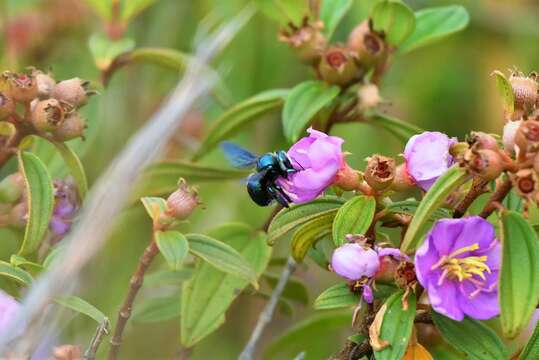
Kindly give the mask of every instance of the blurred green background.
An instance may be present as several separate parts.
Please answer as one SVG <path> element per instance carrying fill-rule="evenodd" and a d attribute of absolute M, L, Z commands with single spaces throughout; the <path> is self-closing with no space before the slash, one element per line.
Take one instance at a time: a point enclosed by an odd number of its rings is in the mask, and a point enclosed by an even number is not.
<path fill-rule="evenodd" d="M 382 82 L 383 109 L 391 114 L 429 130 L 438 130 L 461 138 L 472 129 L 499 133 L 503 125 L 502 110 L 490 72 L 516 67 L 526 73 L 539 67 L 539 3 L 535 1 L 472 0 L 468 1 L 419 1 L 406 1 L 412 8 L 460 3 L 467 8 L 471 16 L 471 23 L 465 31 L 401 57 L 394 57 L 389 71 Z M 89 36 L 106 31 L 103 22 L 82 0 L 1 0 L 0 5 L 0 25 L 2 29 L 2 69 L 19 70 L 29 66 L 52 70 L 57 80 L 78 76 L 99 84 L 99 73 L 87 44 Z M 88 140 L 78 145 L 90 180 L 94 181 L 127 140 L 150 116 L 181 75 L 152 65 L 137 65 L 118 70 L 107 88 L 98 88 L 100 95 L 93 98 L 84 109 L 90 126 Z M 213 62 L 229 90 L 232 104 L 264 90 L 275 88 L 289 88 L 313 75 L 298 62 L 286 45 L 277 41 L 278 24 L 257 13 L 221 56 Z M 106 247 L 86 269 L 79 287 L 81 295 L 114 319 L 127 288 L 131 272 L 150 237 L 150 222 L 140 205 L 125 210 Z M 138 47 L 167 47 L 192 52 L 198 28 L 213 16 L 223 20 L 236 14 L 249 1 L 241 0 L 159 0 L 133 20 L 126 30 L 126 36 L 135 40 Z M 239 182 L 200 184 L 200 192 L 206 208 L 197 212 L 188 226 L 191 230 L 202 231 L 226 221 L 240 221 L 257 226 L 262 225 L 271 210 L 255 207 Z M 265 300 L 241 295 L 227 314 L 227 323 L 195 348 L 192 359 L 234 359 L 248 338 Z M 175 320 L 155 324 L 128 324 L 121 356 L 125 359 L 173 359 L 179 348 L 179 321 Z M 348 162 L 358 168 L 366 156 L 376 152 L 393 156 L 402 151 L 402 146 L 385 132 L 362 124 L 347 124 L 334 126 L 333 133 L 346 139 L 345 149 L 353 154 Z M 166 156 L 173 159 L 185 158 L 210 124 L 224 110 L 221 105 L 208 98 L 198 104 L 168 147 Z M 287 146 L 281 132 L 279 113 L 275 113 L 259 121 L 235 140 L 260 153 Z M 305 281 L 312 299 L 336 279 L 333 275 L 307 263 L 295 274 Z M 63 342 L 86 346 L 96 325 L 89 320 L 78 315 L 61 332 Z M 291 318 L 278 314 L 264 336 L 262 348 L 282 332 L 313 311 L 309 307 L 297 306 Z M 340 347 L 346 333 L 340 334 L 338 328 L 347 329 L 346 321 L 334 330 L 329 327 L 326 342 L 316 342 L 308 355 L 309 359 L 323 358 Z M 345 40 L 349 31 L 364 18 L 371 1 L 355 0 L 354 6 L 337 29 L 335 40 Z M 2 256 L 8 258 L 17 246 L 6 231 L 0 234 Z M 216 151 L 202 161 L 209 164 L 225 165 L 222 155 Z M 276 245 L 274 257 L 286 256 L 288 243 L 282 242 Z M 156 295 L 156 289 L 143 289 L 139 300 Z M 187 136 L 190 140 L 187 146 L 180 140 Z M 273 358 L 290 359 L 288 353 Z M 160 258 L 154 268 L 164 265 Z"/>

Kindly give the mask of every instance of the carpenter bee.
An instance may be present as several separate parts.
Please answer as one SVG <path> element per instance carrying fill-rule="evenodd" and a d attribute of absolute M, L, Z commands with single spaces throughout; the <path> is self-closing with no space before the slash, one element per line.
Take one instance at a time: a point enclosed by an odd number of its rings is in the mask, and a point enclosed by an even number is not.
<path fill-rule="evenodd" d="M 292 200 L 290 198 L 276 181 L 281 177 L 287 179 L 290 174 L 297 172 L 285 151 L 270 152 L 258 157 L 247 150 L 235 144 L 228 142 L 223 142 L 221 145 L 225 155 L 231 164 L 237 168 L 248 168 L 255 167 L 256 171 L 249 175 L 247 179 L 247 190 L 252 200 L 257 204 L 261 206 L 267 206 L 274 200 L 286 208 Z"/>

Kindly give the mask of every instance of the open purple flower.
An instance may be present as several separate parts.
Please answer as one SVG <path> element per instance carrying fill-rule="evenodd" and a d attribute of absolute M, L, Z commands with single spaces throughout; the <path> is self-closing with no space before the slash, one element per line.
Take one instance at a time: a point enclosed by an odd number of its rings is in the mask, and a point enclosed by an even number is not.
<path fill-rule="evenodd" d="M 338 172 L 344 165 L 344 156 L 341 149 L 344 140 L 338 137 L 328 135 L 322 132 L 310 128 L 307 131 L 310 135 L 301 139 L 292 146 L 287 153 L 297 171 L 296 173 L 290 175 L 288 179 L 279 179 L 279 183 L 290 197 L 294 203 L 302 203 L 310 201 L 316 198 L 328 187 L 332 184 Z"/>
<path fill-rule="evenodd" d="M 456 143 L 456 139 L 450 138 L 445 134 L 438 132 L 424 132 L 421 134 L 415 135 L 410 138 L 405 148 L 404 153 L 407 171 L 409 175 L 419 187 L 426 191 L 430 188 L 439 177 L 453 165 L 454 161 L 453 157 L 449 153 L 450 146 Z"/>
<path fill-rule="evenodd" d="M 443 219 L 436 222 L 426 240 L 416 252 L 415 261 L 417 279 L 426 290 L 431 304 L 434 310 L 452 319 L 459 321 L 466 315 L 474 319 L 483 320 L 491 318 L 499 314 L 498 289 L 498 277 L 500 265 L 500 243 L 496 240 L 493 225 L 479 216 L 473 216 L 461 219 Z"/>

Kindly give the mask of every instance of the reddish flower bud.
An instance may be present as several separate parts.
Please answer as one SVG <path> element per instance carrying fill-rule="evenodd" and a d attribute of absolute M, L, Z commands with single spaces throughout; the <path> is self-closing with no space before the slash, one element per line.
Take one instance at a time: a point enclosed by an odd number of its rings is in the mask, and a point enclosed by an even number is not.
<path fill-rule="evenodd" d="M 19 74 L 5 71 L 3 74 L 4 79 L 7 81 L 10 87 L 10 93 L 13 100 L 20 102 L 29 102 L 34 99 L 37 95 L 38 91 L 37 86 L 35 79 L 32 75 L 23 74 Z"/>
<path fill-rule="evenodd" d="M 80 347 L 75 345 L 64 345 L 60 346 L 53 349 L 53 352 L 54 360 L 78 360 L 82 359 L 82 351 Z"/>
<path fill-rule="evenodd" d="M 333 183 L 340 188 L 345 191 L 351 191 L 357 188 L 357 186 L 360 181 L 360 175 L 358 171 L 351 168 L 345 161 L 341 169 L 337 173 Z"/>
<path fill-rule="evenodd" d="M 402 192 L 410 189 L 414 187 L 415 183 L 414 181 L 408 172 L 407 167 L 405 162 L 397 167 L 395 171 L 395 176 L 391 188 L 396 191 Z"/>
<path fill-rule="evenodd" d="M 23 176 L 18 172 L 5 177 L 0 183 L 0 203 L 13 203 L 19 199 L 24 192 L 26 188 L 25 182 Z"/>
<path fill-rule="evenodd" d="M 342 47 L 333 47 L 325 51 L 320 62 L 319 67 L 320 74 L 323 80 L 329 83 L 344 86 L 359 78 L 360 72 L 355 60 L 355 56 L 353 52 L 346 48 Z"/>
<path fill-rule="evenodd" d="M 180 179 L 178 185 L 178 189 L 169 196 L 167 200 L 167 205 L 165 215 L 172 217 L 178 220 L 183 220 L 189 217 L 191 214 L 200 203 L 197 192 L 196 190 L 188 186 L 184 179 Z"/>
<path fill-rule="evenodd" d="M 65 117 L 64 121 L 57 128 L 52 131 L 52 134 L 55 140 L 62 141 L 67 141 L 76 138 L 80 137 L 84 139 L 84 131 L 86 127 L 86 122 L 78 112 L 73 112 Z"/>
<path fill-rule="evenodd" d="M 3 120 L 15 112 L 15 104 L 13 100 L 8 94 L 4 92 L 0 92 L 0 120 Z"/>
<path fill-rule="evenodd" d="M 293 50 L 300 60 L 302 62 L 309 65 L 315 64 L 320 60 L 321 54 L 327 45 L 327 41 L 321 31 L 324 25 L 320 22 L 316 22 L 312 24 L 308 23 L 307 18 L 305 18 L 301 27 L 297 27 L 291 24 L 289 28 L 292 31 L 282 30 L 279 35 L 279 40 L 288 44 Z"/>
<path fill-rule="evenodd" d="M 515 107 L 521 109 L 527 110 L 533 108 L 538 100 L 539 85 L 534 77 L 526 77 L 519 74 L 512 74 L 509 79 L 515 96 Z"/>
<path fill-rule="evenodd" d="M 528 121 L 523 121 L 516 132 L 514 140 L 516 145 L 519 149 L 519 151 L 523 151 L 524 153 L 537 151 L 539 144 L 539 121 L 527 120 Z"/>
<path fill-rule="evenodd" d="M 364 111 L 375 108 L 379 105 L 382 100 L 380 96 L 378 87 L 373 84 L 366 84 L 361 86 L 358 90 L 358 107 L 360 111 Z"/>
<path fill-rule="evenodd" d="M 347 44 L 349 48 L 353 50 L 357 55 L 357 59 L 360 64 L 367 66 L 369 66 L 376 62 L 380 58 L 384 51 L 385 45 L 381 37 L 371 29 L 368 21 L 365 21 L 359 25 L 350 33 Z"/>
<path fill-rule="evenodd" d="M 32 73 L 35 78 L 37 86 L 37 96 L 41 99 L 48 99 L 52 94 L 53 89 L 56 83 L 54 79 L 48 74 L 46 74 L 38 70 L 36 70 Z"/>
<path fill-rule="evenodd" d="M 77 108 L 86 104 L 87 102 L 89 93 L 88 88 L 90 83 L 88 81 L 84 81 L 78 78 L 72 78 L 72 79 L 61 81 L 54 86 L 52 93 L 52 97 L 65 102 Z"/>
<path fill-rule="evenodd" d="M 391 158 L 379 155 L 374 155 L 368 159 L 367 165 L 366 167 L 364 176 L 367 183 L 373 188 L 380 191 L 388 188 L 393 183 L 396 173 L 396 169 L 395 160 Z"/>
<path fill-rule="evenodd" d="M 56 129 L 61 126 L 64 121 L 65 114 L 64 109 L 62 105 L 57 99 L 51 98 L 51 99 L 39 101 L 34 107 L 32 111 L 32 123 L 37 130 L 44 131 L 52 131 Z"/>
<path fill-rule="evenodd" d="M 498 150 L 499 148 L 497 141 L 492 135 L 487 134 L 483 132 L 472 132 L 468 140 L 469 145 L 474 147 L 476 149 L 483 149 Z"/>
<path fill-rule="evenodd" d="M 478 150 L 468 150 L 464 156 L 464 165 L 470 172 L 487 180 L 495 180 L 505 169 L 506 165 L 504 160 L 498 151 L 487 149 L 482 149 Z"/>

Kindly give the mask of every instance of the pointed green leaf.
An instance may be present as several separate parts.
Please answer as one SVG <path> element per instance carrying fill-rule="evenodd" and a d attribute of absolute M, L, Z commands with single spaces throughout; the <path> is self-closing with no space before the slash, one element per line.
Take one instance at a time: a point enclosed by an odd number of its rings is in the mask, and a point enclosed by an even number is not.
<path fill-rule="evenodd" d="M 321 5 L 320 12 L 320 19 L 324 25 L 323 31 L 326 37 L 326 38 L 330 39 L 338 25 L 342 19 L 349 10 L 353 4 L 353 0 L 324 0 Z"/>
<path fill-rule="evenodd" d="M 110 20 L 112 11 L 111 1 L 109 0 L 85 0 L 86 3 L 93 8 L 96 13 L 106 20 Z"/>
<path fill-rule="evenodd" d="M 501 313 L 500 319 L 504 335 L 510 338 L 517 336 L 521 331 L 525 329 L 539 301 L 539 241 L 533 228 L 519 213 L 512 211 L 502 212 L 501 223 L 502 261 L 499 282 L 499 294 Z"/>
<path fill-rule="evenodd" d="M 454 166 L 441 175 L 425 195 L 416 211 L 408 228 L 401 246 L 402 251 L 408 253 L 415 251 L 422 243 L 429 224 L 429 220 L 433 214 L 443 203 L 452 191 L 464 183 L 469 178 L 465 170 L 457 166 Z"/>
<path fill-rule="evenodd" d="M 255 0 L 255 4 L 258 9 L 267 16 L 283 25 L 290 22 L 299 25 L 304 16 L 308 16 L 309 14 L 308 2 L 301 0 Z"/>
<path fill-rule="evenodd" d="M 67 144 L 63 143 L 53 142 L 53 144 L 59 152 L 68 167 L 71 174 L 75 180 L 80 198 L 84 199 L 88 191 L 88 185 L 85 171 L 83 166 L 78 156 Z"/>
<path fill-rule="evenodd" d="M 466 359 L 479 360 L 507 359 L 507 350 L 501 340 L 494 331 L 482 323 L 473 319 L 467 318 L 461 321 L 455 321 L 433 311 L 432 316 L 433 321 L 445 340 L 454 347 L 467 355 Z"/>
<path fill-rule="evenodd" d="M 124 1 L 121 14 L 121 18 L 126 24 L 133 18 L 159 0 L 127 0 L 129 1 Z"/>
<path fill-rule="evenodd" d="M 160 286 L 181 285 L 185 281 L 190 279 L 193 274 L 193 269 L 184 267 L 178 271 L 168 270 L 170 269 L 156 271 L 149 274 L 145 276 L 144 283 L 144 287 L 156 287 Z"/>
<path fill-rule="evenodd" d="M 282 294 L 282 297 L 287 299 L 292 300 L 304 305 L 307 305 L 309 301 L 309 296 L 308 291 L 301 279 L 291 276 L 288 281 Z M 280 275 L 269 272 L 264 272 L 263 279 L 267 282 L 271 289 L 274 289 L 278 282 Z"/>
<path fill-rule="evenodd" d="M 308 251 L 315 243 L 323 237 L 331 233 L 331 229 L 335 216 L 335 212 L 329 212 L 312 219 L 300 226 L 293 236 L 291 243 L 291 254 L 297 262 L 302 262 Z"/>
<path fill-rule="evenodd" d="M 238 277 L 247 280 L 257 287 L 257 275 L 247 259 L 246 259 L 231 246 L 223 242 L 209 236 L 201 234 L 186 234 L 189 245 L 189 251 L 194 255 L 201 258 L 206 262 L 218 269 L 222 271 Z"/>
<path fill-rule="evenodd" d="M 47 232 L 49 221 L 52 215 L 54 202 L 53 187 L 52 182 L 45 165 L 41 161 L 41 160 L 31 153 L 27 152 L 20 152 L 18 156 L 19 164 L 19 168 L 23 175 L 25 180 L 28 197 L 28 219 L 23 242 L 19 251 L 19 255 L 25 255 L 36 250 Z"/>
<path fill-rule="evenodd" d="M 497 90 L 502 98 L 504 106 L 504 110 L 509 114 L 512 114 L 514 111 L 515 95 L 512 86 L 506 76 L 500 71 L 495 70 L 491 75 L 495 76 Z"/>
<path fill-rule="evenodd" d="M 146 211 L 152 220 L 157 221 L 162 213 L 166 210 L 166 202 L 163 198 L 155 197 L 144 197 L 140 199 Z"/>
<path fill-rule="evenodd" d="M 382 128 L 394 136 L 400 141 L 405 144 L 412 136 L 424 132 L 424 130 L 412 124 L 405 122 L 401 120 L 381 113 L 377 113 L 367 119 L 367 123 L 374 126 L 378 126 Z"/>
<path fill-rule="evenodd" d="M 382 1 L 375 6 L 372 13 L 371 18 L 374 30 L 385 34 L 385 40 L 392 45 L 399 45 L 412 34 L 415 28 L 415 16 L 412 10 L 408 6 L 401 2 L 395 1 Z"/>
<path fill-rule="evenodd" d="M 181 311 L 181 306 L 180 293 L 168 296 L 147 299 L 134 307 L 133 320 L 134 323 L 157 323 L 180 317 Z"/>
<path fill-rule="evenodd" d="M 30 270 L 31 270 L 31 272 L 35 274 L 41 272 L 44 268 L 42 265 L 34 262 L 30 261 L 23 257 L 15 254 L 13 254 L 10 258 L 10 262 L 12 266 L 23 268 Z"/>
<path fill-rule="evenodd" d="M 331 86 L 319 81 L 306 81 L 294 87 L 290 92 L 285 100 L 282 117 L 284 134 L 288 141 L 292 143 L 298 140 L 314 119 L 315 115 L 326 106 L 330 104 L 338 95 L 341 90 L 336 86 Z"/>
<path fill-rule="evenodd" d="M 363 196 L 355 196 L 346 202 L 338 211 L 333 222 L 333 241 L 338 247 L 346 242 L 345 236 L 348 234 L 360 234 L 364 235 L 370 227 L 376 211 L 376 201 L 373 197 Z"/>
<path fill-rule="evenodd" d="M 539 359 L 539 323 L 537 323 L 535 327 L 534 331 L 532 335 L 529 339 L 525 347 L 519 356 L 519 360 L 532 360 Z"/>
<path fill-rule="evenodd" d="M 186 256 L 189 250 L 189 244 L 186 237 L 178 231 L 157 231 L 155 234 L 155 240 L 160 251 L 166 260 L 170 268 L 177 271 L 181 269 Z"/>
<path fill-rule="evenodd" d="M 338 209 L 345 202 L 343 199 L 336 197 L 328 196 L 319 198 L 307 203 L 297 205 L 293 205 L 288 208 L 281 210 L 273 219 L 268 229 L 268 241 L 271 245 L 278 239 L 282 237 L 299 226 L 309 221 L 322 215 L 333 213 L 336 214 Z"/>
<path fill-rule="evenodd" d="M 246 280 L 220 271 L 207 263 L 203 262 L 198 265 L 192 278 L 183 284 L 181 300 L 181 315 L 180 319 L 181 325 L 181 341 L 184 346 L 191 347 L 218 328 L 225 320 L 224 315 L 232 302 L 248 284 Z M 266 267 L 271 256 L 271 248 L 266 245 L 265 233 L 257 232 L 245 225 L 239 224 L 230 224 L 221 226 L 209 232 L 208 235 L 221 241 L 234 249 L 244 257 L 255 271 L 256 276 L 260 276 Z"/>
<path fill-rule="evenodd" d="M 4 261 L 0 261 L 0 276 L 3 276 L 15 281 L 22 285 L 29 286 L 33 281 L 32 276 L 27 272 Z"/>
<path fill-rule="evenodd" d="M 380 331 L 380 338 L 385 341 L 389 342 L 389 346 L 379 351 L 374 352 L 376 360 L 384 360 L 401 359 L 406 351 L 409 340 L 411 335 L 416 313 L 416 303 L 415 294 L 410 293 L 407 298 L 408 306 L 406 310 L 403 307 L 402 299 L 404 294 L 403 291 L 398 291 L 389 297 L 385 303 L 386 309 L 384 314 Z"/>
<path fill-rule="evenodd" d="M 55 299 L 55 302 L 65 307 L 85 315 L 93 319 L 98 323 L 101 324 L 104 320 L 106 318 L 104 314 L 94 306 L 86 301 L 76 296 L 68 296 L 64 297 Z"/>
<path fill-rule="evenodd" d="M 433 43 L 462 30 L 469 24 L 469 15 L 465 8 L 459 5 L 449 5 L 451 6 L 438 7 L 423 9 L 415 13 L 416 21 L 415 31 L 399 46 L 399 51 L 404 52 L 408 52 L 429 44 Z"/>
<path fill-rule="evenodd" d="M 102 34 L 93 34 L 90 38 L 88 44 L 96 65 L 100 70 L 105 71 L 110 67 L 116 57 L 131 50 L 135 47 L 135 43 L 133 39 L 127 38 L 112 40 Z"/>
<path fill-rule="evenodd" d="M 245 100 L 234 106 L 221 115 L 212 125 L 209 130 L 199 149 L 193 157 L 193 160 L 198 160 L 205 154 L 224 140 L 232 136 L 255 120 L 262 118 L 263 115 L 271 111 L 281 108 L 288 93 L 287 89 L 276 89 L 266 91 Z"/>
<path fill-rule="evenodd" d="M 359 295 L 352 293 L 347 283 L 340 283 L 329 288 L 323 291 L 316 299 L 314 303 L 314 308 L 318 310 L 335 309 L 337 308 L 350 307 L 354 306 L 358 304 L 360 299 Z"/>

